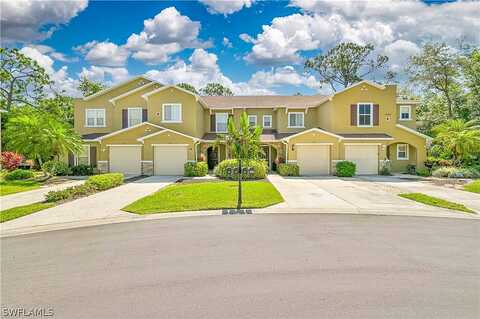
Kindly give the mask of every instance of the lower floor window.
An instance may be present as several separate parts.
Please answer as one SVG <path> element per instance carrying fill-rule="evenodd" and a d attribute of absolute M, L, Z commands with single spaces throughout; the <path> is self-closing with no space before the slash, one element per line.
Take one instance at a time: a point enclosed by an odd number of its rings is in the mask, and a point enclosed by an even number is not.
<path fill-rule="evenodd" d="M 397 159 L 400 160 L 408 160 L 409 156 L 408 151 L 408 145 L 406 144 L 398 144 L 397 147 Z"/>
<path fill-rule="evenodd" d="M 76 156 L 76 165 L 90 165 L 90 159 L 89 152 L 90 150 L 89 145 L 84 145 L 81 152 Z"/>

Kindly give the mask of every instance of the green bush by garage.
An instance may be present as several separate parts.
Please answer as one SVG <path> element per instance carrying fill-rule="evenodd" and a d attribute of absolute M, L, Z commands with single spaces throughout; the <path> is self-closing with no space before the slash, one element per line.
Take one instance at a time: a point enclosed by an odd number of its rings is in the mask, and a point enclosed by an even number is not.
<path fill-rule="evenodd" d="M 356 164 L 350 161 L 340 161 L 336 163 L 336 175 L 339 177 L 352 177 L 355 175 L 356 171 Z"/>
<path fill-rule="evenodd" d="M 197 177 L 206 176 L 208 172 L 208 165 L 206 162 L 200 161 L 202 162 L 189 162 L 185 163 L 184 168 L 184 176 L 189 177 Z"/>
<path fill-rule="evenodd" d="M 15 169 L 14 171 L 7 173 L 4 177 L 4 179 L 8 181 L 21 180 L 25 180 L 27 179 L 34 178 L 35 175 L 33 171 L 22 169 Z"/>
<path fill-rule="evenodd" d="M 242 161 L 242 179 L 244 180 L 261 179 L 266 178 L 268 168 L 266 162 L 262 160 L 249 160 L 247 161 Z M 229 159 L 221 162 L 215 167 L 214 172 L 215 175 L 220 178 L 230 180 L 234 180 L 238 179 L 238 160 L 234 159 Z"/>
<path fill-rule="evenodd" d="M 290 164 L 282 163 L 278 165 L 277 170 L 278 174 L 282 176 L 299 176 L 299 167 L 297 164 L 293 164 L 289 163 Z"/>

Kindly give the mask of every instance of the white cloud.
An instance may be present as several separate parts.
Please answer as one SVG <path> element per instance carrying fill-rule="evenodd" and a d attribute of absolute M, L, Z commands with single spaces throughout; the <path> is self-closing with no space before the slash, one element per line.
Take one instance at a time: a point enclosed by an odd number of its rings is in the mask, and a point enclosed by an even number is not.
<path fill-rule="evenodd" d="M 83 45 L 75 48 L 75 50 L 85 54 L 85 59 L 92 64 L 105 66 L 112 67 L 124 66 L 129 56 L 129 52 L 125 47 L 119 46 L 114 43 L 107 41 L 101 42 L 95 41 L 91 41 Z"/>
<path fill-rule="evenodd" d="M 255 0 L 200 0 L 200 2 L 207 6 L 207 11 L 212 14 L 219 14 L 228 15 L 234 13 L 243 9 L 243 7 L 249 8 L 253 4 Z"/>
<path fill-rule="evenodd" d="M 251 86 L 256 87 L 262 87 L 273 88 L 284 85 L 301 86 L 305 86 L 316 90 L 320 89 L 321 85 L 313 76 L 309 75 L 302 75 L 296 72 L 293 66 L 286 66 L 284 67 L 273 68 L 269 71 L 259 71 L 253 74 L 248 82 Z"/>
<path fill-rule="evenodd" d="M 88 0 L 63 1 L 39 0 L 6 0 L 0 1 L 1 21 L 1 32 L 2 40 L 8 42 L 28 42 L 42 40 L 49 38 L 59 25 L 66 24 L 73 18 L 86 8 L 88 4 Z"/>
<path fill-rule="evenodd" d="M 149 64 L 163 63 L 169 61 L 170 56 L 181 51 L 186 48 L 200 48 L 207 47 L 211 45 L 210 41 L 204 42 L 200 41 L 198 37 L 201 26 L 200 22 L 191 20 L 188 16 L 181 15 L 174 7 L 170 7 L 163 10 L 153 18 L 144 21 L 144 28 L 139 34 L 133 33 L 128 39 L 125 48 L 133 52 L 132 57 Z"/>
<path fill-rule="evenodd" d="M 29 44 L 28 47 L 37 49 L 40 53 L 45 54 L 47 55 L 53 59 L 58 61 L 67 63 L 77 61 L 78 59 L 76 58 L 68 57 L 63 53 L 58 52 L 53 48 L 49 46 L 45 45 L 43 45 Z"/>
<path fill-rule="evenodd" d="M 391 62 L 391 68 L 395 71 L 399 71 L 404 68 L 404 67 L 409 60 L 410 56 L 418 54 L 421 50 L 419 46 L 412 42 L 404 40 L 398 40 L 394 42 L 385 46 L 383 53 L 389 57 Z"/>
<path fill-rule="evenodd" d="M 233 46 L 229 39 L 226 37 L 224 37 L 222 41 L 222 43 L 225 47 L 230 48 L 234 47 Z"/>
<path fill-rule="evenodd" d="M 80 78 L 84 76 L 90 80 L 103 82 L 108 85 L 112 85 L 114 83 L 123 81 L 128 79 L 129 73 L 127 69 L 122 67 L 111 67 L 97 66 L 93 65 L 88 68 L 83 67 L 81 72 L 78 74 Z"/>
<path fill-rule="evenodd" d="M 377 48 L 379 52 L 384 52 L 390 45 L 390 51 L 395 48 L 404 45 L 408 42 L 418 46 L 423 42 L 431 40 L 444 41 L 451 45 L 456 45 L 459 39 L 478 45 L 479 41 L 478 32 L 480 28 L 480 2 L 458 2 L 428 5 L 419 1 L 332 1 L 294 0 L 291 5 L 299 7 L 305 12 L 273 19 L 271 25 L 264 25 L 262 32 L 253 39 L 246 36 L 241 37 L 246 41 L 254 44 L 251 52 L 244 58 L 249 62 L 259 64 L 294 63 L 302 61 L 301 51 L 318 50 L 327 50 L 339 42 L 352 41 L 360 44 L 373 43 Z M 397 61 L 392 56 L 392 63 L 398 65 L 402 61 Z M 411 44 L 408 52 L 413 52 Z"/>
<path fill-rule="evenodd" d="M 256 40 L 249 35 L 245 33 L 243 33 L 239 35 L 239 38 L 245 42 L 248 43 L 254 43 L 255 41 Z"/>

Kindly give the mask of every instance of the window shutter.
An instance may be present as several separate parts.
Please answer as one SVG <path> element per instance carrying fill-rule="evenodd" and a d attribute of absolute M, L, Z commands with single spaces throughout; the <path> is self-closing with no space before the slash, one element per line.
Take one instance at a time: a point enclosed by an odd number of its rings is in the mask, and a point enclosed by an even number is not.
<path fill-rule="evenodd" d="M 378 104 L 374 104 L 373 107 L 373 124 L 374 126 L 378 126 L 379 124 L 379 106 Z"/>
<path fill-rule="evenodd" d="M 142 122 L 147 122 L 148 120 L 148 110 L 146 109 L 142 109 Z"/>
<path fill-rule="evenodd" d="M 211 114 L 210 117 L 210 130 L 211 132 L 215 132 L 216 130 L 215 115 L 216 114 Z"/>
<path fill-rule="evenodd" d="M 69 166 L 73 166 L 75 165 L 74 154 L 70 152 L 68 154 L 68 164 Z"/>
<path fill-rule="evenodd" d="M 97 166 L 97 154 L 96 150 L 97 150 L 96 146 L 90 146 L 90 165 L 95 166 Z"/>
<path fill-rule="evenodd" d="M 351 119 L 351 126 L 357 126 L 357 106 L 356 104 L 352 104 L 350 105 Z"/>
<path fill-rule="evenodd" d="M 127 109 L 123 109 L 122 112 L 122 128 L 127 128 L 128 126 L 128 111 Z"/>

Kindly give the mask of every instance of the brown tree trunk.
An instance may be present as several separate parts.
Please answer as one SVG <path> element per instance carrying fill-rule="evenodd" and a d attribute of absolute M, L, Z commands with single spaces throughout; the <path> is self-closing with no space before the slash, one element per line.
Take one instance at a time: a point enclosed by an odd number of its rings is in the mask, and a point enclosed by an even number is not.
<path fill-rule="evenodd" d="M 237 209 L 239 210 L 241 209 L 242 201 L 242 187 L 241 183 L 242 177 L 242 165 L 240 157 L 238 160 L 238 194 Z"/>

